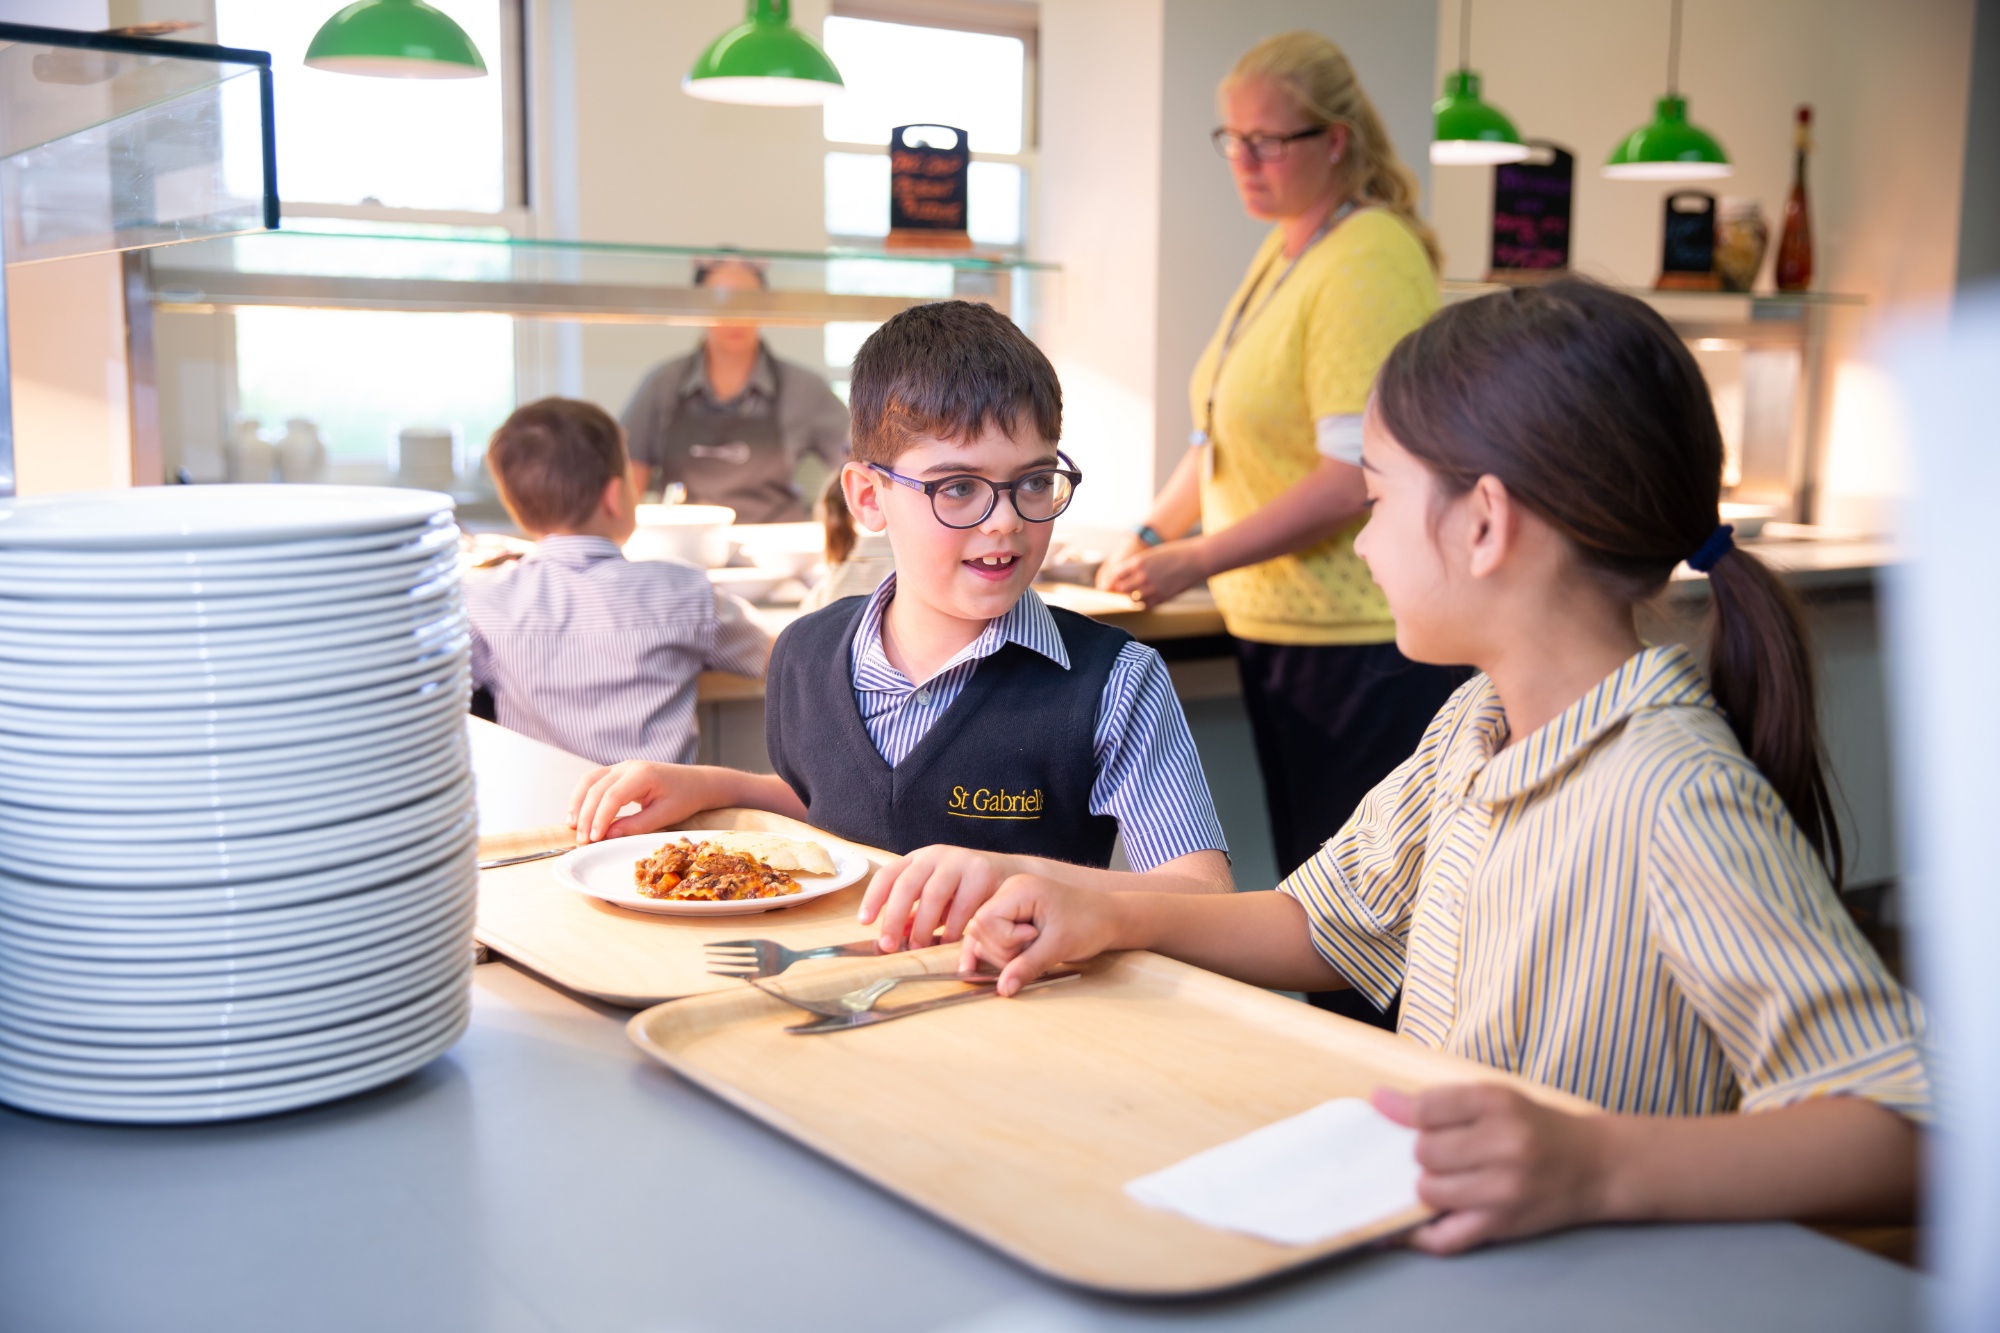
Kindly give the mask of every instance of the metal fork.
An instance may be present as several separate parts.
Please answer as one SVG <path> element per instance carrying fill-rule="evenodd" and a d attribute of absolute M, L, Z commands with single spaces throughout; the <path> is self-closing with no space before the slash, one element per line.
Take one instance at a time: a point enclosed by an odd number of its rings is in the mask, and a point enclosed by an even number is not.
<path fill-rule="evenodd" d="M 908 982 L 939 981 L 991 984 L 998 981 L 998 974 L 976 974 L 968 973 L 946 974 L 922 973 L 882 978 L 868 985 L 827 1000 L 804 1000 L 762 984 L 758 978 L 745 978 L 766 994 L 793 1006 L 824 1017 L 843 1018 L 871 1011 L 876 1003 L 896 987 Z"/>
<path fill-rule="evenodd" d="M 779 975 L 798 961 L 842 957 L 872 957 L 880 954 L 876 942 L 872 940 L 793 951 L 769 939 L 742 939 L 707 943 L 704 947 L 708 957 L 710 974 L 748 980 Z"/>

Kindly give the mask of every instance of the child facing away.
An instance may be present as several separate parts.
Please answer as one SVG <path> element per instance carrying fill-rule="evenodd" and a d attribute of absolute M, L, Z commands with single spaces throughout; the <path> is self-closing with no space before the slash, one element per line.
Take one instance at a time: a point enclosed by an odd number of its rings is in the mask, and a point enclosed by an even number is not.
<path fill-rule="evenodd" d="M 1414 1234 L 1415 1245 L 1441 1252 L 1591 1221 L 1775 1218 L 1898 1220 L 1913 1207 L 1919 1133 L 1931 1110 L 1919 1006 L 1891 979 L 1836 900 L 1841 851 L 1821 762 L 1807 645 L 1784 587 L 1717 522 L 1723 443 L 1700 370 L 1664 321 L 1639 301 L 1575 278 L 1452 306 L 1401 342 L 1382 369 L 1363 435 L 1371 518 L 1356 545 L 1394 610 L 1400 648 L 1415 660 L 1479 668 L 1432 721 L 1417 752 L 1374 789 L 1338 835 L 1275 891 L 1202 899 L 1135 893 L 1083 894 L 1039 875 L 1012 877 L 969 923 L 963 965 L 1001 964 L 1003 995 L 1050 968 L 1115 949 L 1150 948 L 1259 985 L 1310 991 L 1352 985 L 1383 1006 L 1402 989 L 1401 1035 L 1579 1094 L 1613 1114 L 1566 1115 L 1492 1084 L 1374 1095 L 1378 1110 L 1419 1130 L 1420 1196 L 1443 1214 Z M 1633 614 L 1683 560 L 1710 575 L 1714 615 L 1706 671 L 1684 647 L 1643 645 Z"/>
<path fill-rule="evenodd" d="M 902 857 L 875 877 L 863 899 L 862 921 L 878 923 L 884 948 L 959 936 L 967 919 L 1008 875 L 1031 870 L 1093 889 L 1137 884 L 1177 893 L 1230 889 L 1224 841 L 1184 715 L 1160 656 L 1116 629 L 1043 603 L 1030 587 L 1080 475 L 1060 452 L 1061 388 L 1046 357 L 1008 318 L 984 305 L 948 300 L 900 312 L 868 339 L 855 358 L 852 383 L 853 457 L 842 468 L 844 498 L 861 529 L 888 535 L 896 572 L 869 595 L 845 598 L 796 621 L 777 640 L 766 690 L 767 745 L 776 774 L 633 761 L 595 772 L 579 784 L 570 815 L 580 842 L 667 827 L 702 809 L 744 805 L 787 815 Z M 1137 875 L 1106 869 L 1118 836 Z"/>
<path fill-rule="evenodd" d="M 491 691 L 499 724 L 600 763 L 635 755 L 667 762 L 689 762 L 697 753 L 696 682 L 703 670 L 760 676 L 772 644 L 740 600 L 715 589 L 702 569 L 674 562 L 628 561 L 619 548 L 634 532 L 636 505 L 621 428 L 606 412 L 591 403 L 551 397 L 520 407 L 498 428 L 487 450 L 488 466 L 504 506 L 537 545 L 522 560 L 468 580 L 465 593 L 471 628 L 474 684 Z"/>
<path fill-rule="evenodd" d="M 812 588 L 801 604 L 801 611 L 814 611 L 846 597 L 872 593 L 894 570 L 893 552 L 885 535 L 878 533 L 858 533 L 845 499 L 843 473 L 836 471 L 830 476 L 814 508 L 824 530 L 825 576 Z"/>

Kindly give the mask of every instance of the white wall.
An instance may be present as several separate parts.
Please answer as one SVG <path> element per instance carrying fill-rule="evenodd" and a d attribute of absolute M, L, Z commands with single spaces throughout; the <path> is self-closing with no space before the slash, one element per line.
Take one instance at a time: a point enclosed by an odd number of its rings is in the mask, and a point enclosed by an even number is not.
<path fill-rule="evenodd" d="M 125 486 L 132 483 L 131 432 L 121 260 L 116 254 L 72 258 L 9 268 L 7 275 L 7 312 L 11 361 L 17 493 L 24 495 Z"/>
<path fill-rule="evenodd" d="M 1058 372 L 1065 392 L 1065 447 L 1087 476 L 1066 523 L 1123 526 L 1139 522 L 1151 497 L 1155 465 L 1155 369 L 1158 342 L 1162 81 L 1164 0 L 1065 0 L 1044 6 L 1039 34 L 1042 138 L 1039 159 L 1035 257 L 1063 265 L 1056 307 L 1041 324 L 1042 343 Z"/>

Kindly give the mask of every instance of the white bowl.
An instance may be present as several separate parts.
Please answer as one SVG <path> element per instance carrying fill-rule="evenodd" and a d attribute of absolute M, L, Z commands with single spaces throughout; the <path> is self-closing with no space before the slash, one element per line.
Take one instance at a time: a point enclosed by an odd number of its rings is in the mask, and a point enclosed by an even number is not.
<path fill-rule="evenodd" d="M 825 558 L 825 529 L 819 522 L 803 522 L 735 525 L 729 535 L 736 546 L 758 568 L 781 573 L 787 577 L 803 577 Z"/>
<path fill-rule="evenodd" d="M 453 498 L 441 493 L 374 487 L 332 486 L 232 485 L 145 487 L 22 498 L 0 502 L 0 547 L 78 551 L 227 547 L 341 537 L 427 526 L 435 516 L 452 512 Z"/>
<path fill-rule="evenodd" d="M 707 570 L 711 583 L 719 589 L 753 602 L 766 598 L 791 576 L 783 571 L 754 568 L 720 568 Z"/>
<path fill-rule="evenodd" d="M 133 888 L 121 889 L 60 884 L 0 872 L 0 905 L 10 916 L 61 926 L 84 920 L 102 923 L 105 930 L 180 929 L 190 921 L 205 922 L 225 913 L 255 913 L 336 902 L 389 885 L 412 884 L 451 867 L 474 864 L 476 817 L 470 809 L 435 832 L 423 831 L 391 845 L 368 848 L 368 856 L 347 864 L 261 880 L 214 882 L 178 889 Z"/>
<path fill-rule="evenodd" d="M 674 560 L 705 567 L 725 565 L 729 557 L 729 531 L 736 514 L 730 507 L 697 504 L 659 505 L 637 505 L 637 528 L 623 549 L 627 558 L 637 560 Z"/>

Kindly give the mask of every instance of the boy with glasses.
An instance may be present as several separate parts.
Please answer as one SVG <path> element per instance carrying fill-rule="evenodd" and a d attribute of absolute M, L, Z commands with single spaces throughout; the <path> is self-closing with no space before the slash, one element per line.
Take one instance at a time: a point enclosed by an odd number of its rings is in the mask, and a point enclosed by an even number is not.
<path fill-rule="evenodd" d="M 1049 548 L 1050 522 L 1066 508 L 1082 475 L 1059 450 L 1061 390 L 1047 358 L 1004 316 L 986 306 L 952 300 L 910 309 L 889 320 L 858 352 L 852 377 L 853 457 L 843 470 L 844 495 L 859 527 L 888 534 L 898 572 L 869 596 L 843 599 L 794 623 L 777 641 L 767 679 L 767 743 L 777 774 L 632 762 L 597 771 L 580 784 L 571 811 L 579 842 L 664 828 L 706 808 L 750 805 L 804 820 L 839 836 L 904 854 L 869 886 L 861 918 L 878 924 L 886 948 L 958 937 L 969 917 L 1011 874 L 1034 871 L 1086 887 L 1208 892 L 1231 888 L 1223 837 L 1182 710 L 1159 655 L 1122 631 L 1043 603 L 1029 587 Z M 1107 869 L 1116 837 L 1141 880 Z"/>

